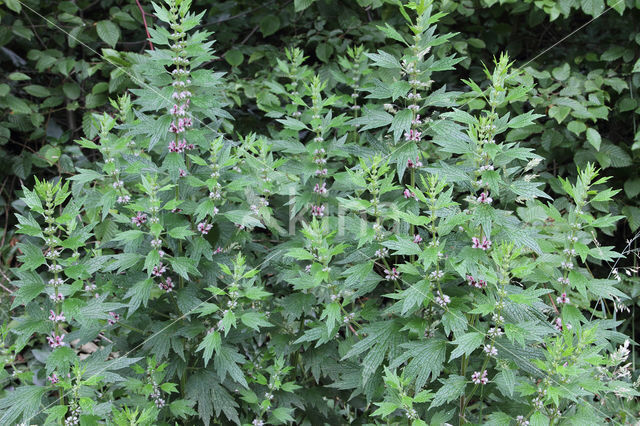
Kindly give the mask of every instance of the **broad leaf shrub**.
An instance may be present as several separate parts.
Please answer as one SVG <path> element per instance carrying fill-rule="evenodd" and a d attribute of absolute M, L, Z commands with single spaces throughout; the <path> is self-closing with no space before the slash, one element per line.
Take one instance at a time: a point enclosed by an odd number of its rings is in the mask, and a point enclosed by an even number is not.
<path fill-rule="evenodd" d="M 0 401 L 0 424 L 250 424 L 570 424 L 634 423 L 638 396 L 629 365 L 630 342 L 614 318 L 626 296 L 615 279 L 593 277 L 592 267 L 622 256 L 596 239 L 599 232 L 611 229 L 621 217 L 592 208 L 592 203 L 607 205 L 617 193 L 589 162 L 574 178 L 556 181 L 562 197 L 552 201 L 537 176 L 542 158 L 518 141 L 505 141 L 505 133 L 532 125 L 541 115 L 508 112 L 514 105 L 521 109 L 534 84 L 501 54 L 482 82 L 468 79 L 465 93 L 434 86 L 434 73 L 452 71 L 462 59 L 453 54 L 436 54 L 453 36 L 435 31 L 442 14 L 425 0 L 397 7 L 411 35 L 386 25 L 382 34 L 404 46 L 402 56 L 353 46 L 340 61 L 339 86 L 332 88 L 306 64 L 302 50 L 288 48 L 270 85 L 278 104 L 265 114 L 268 132 L 236 133 L 224 90 L 226 78 L 203 65 L 214 59 L 210 33 L 196 28 L 202 16 L 189 11 L 190 1 L 171 0 L 153 8 L 163 24 L 150 31 L 155 50 L 135 57 L 130 77 L 141 86 L 112 101 L 113 113 L 93 114 L 97 138 L 77 140 L 80 147 L 97 155 L 97 169 L 79 167 L 67 180 L 37 180 L 34 189 L 23 187 L 25 210 L 17 216 L 22 265 L 14 270 L 17 289 L 12 307 L 14 320 L 1 329 L 5 395 Z M 13 361 L 27 347 L 35 354 L 27 367 Z M 465 106 L 478 98 L 484 106 L 476 111 Z"/>

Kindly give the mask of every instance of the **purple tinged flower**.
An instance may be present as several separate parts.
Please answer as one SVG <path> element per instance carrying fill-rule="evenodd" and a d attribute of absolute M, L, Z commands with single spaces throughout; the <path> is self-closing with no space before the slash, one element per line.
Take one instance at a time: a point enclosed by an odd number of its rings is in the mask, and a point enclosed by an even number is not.
<path fill-rule="evenodd" d="M 165 281 L 158 284 L 159 288 L 163 290 L 168 293 L 172 291 L 174 287 L 174 284 L 171 278 L 169 277 L 167 277 Z"/>
<path fill-rule="evenodd" d="M 409 189 L 405 189 L 403 193 L 404 194 L 404 198 L 407 199 L 411 198 L 415 198 L 415 194 L 411 191 Z"/>
<path fill-rule="evenodd" d="M 450 297 L 447 295 L 440 292 L 438 292 L 438 294 L 434 299 L 435 302 L 440 306 L 444 308 L 450 303 Z"/>
<path fill-rule="evenodd" d="M 491 246 L 492 242 L 485 237 L 483 235 L 482 242 L 476 237 L 472 237 L 472 248 L 478 248 L 483 250 L 484 251 L 488 250 Z"/>
<path fill-rule="evenodd" d="M 158 265 L 154 266 L 152 270 L 152 274 L 155 276 L 160 277 L 166 272 L 166 265 L 165 267 L 161 261 Z"/>
<path fill-rule="evenodd" d="M 136 225 L 137 227 L 141 227 L 143 224 L 147 222 L 147 217 L 146 213 L 138 212 L 136 216 L 135 216 L 131 219 L 132 223 Z"/>
<path fill-rule="evenodd" d="M 59 336 L 52 332 L 51 336 L 47 336 L 47 340 L 50 347 L 54 349 L 58 347 L 64 346 L 64 342 L 63 341 L 65 334 L 59 335 Z"/>
<path fill-rule="evenodd" d="M 384 268 L 385 278 L 388 280 L 395 281 L 399 278 L 400 274 L 399 273 L 395 267 L 392 267 L 391 270 L 385 269 Z"/>
<path fill-rule="evenodd" d="M 570 300 L 565 292 L 563 292 L 560 296 L 556 298 L 556 302 L 559 304 L 566 304 L 570 302 Z"/>
<path fill-rule="evenodd" d="M 413 240 L 413 242 L 417 244 L 418 243 L 422 242 L 423 241 L 422 237 L 418 234 L 415 234 Z"/>
<path fill-rule="evenodd" d="M 466 275 L 466 279 L 469 285 L 480 289 L 485 288 L 487 284 L 485 280 L 476 279 L 472 276 L 470 275 Z"/>
<path fill-rule="evenodd" d="M 197 225 L 197 227 L 198 231 L 202 233 L 200 234 L 206 235 L 212 228 L 212 224 L 208 224 L 207 222 L 202 222 Z"/>
<path fill-rule="evenodd" d="M 54 322 L 62 322 L 66 320 L 66 318 L 62 312 L 60 314 L 56 314 L 53 310 L 50 310 L 49 320 L 53 321 Z"/>
<path fill-rule="evenodd" d="M 415 168 L 422 167 L 423 165 L 423 164 L 419 159 L 419 157 L 416 157 L 415 163 L 413 160 L 409 159 L 407 161 L 407 167 L 410 168 Z"/>
<path fill-rule="evenodd" d="M 485 344 L 483 348 L 484 352 L 488 354 L 490 356 L 497 356 L 498 352 L 497 348 L 493 345 Z"/>
<path fill-rule="evenodd" d="M 59 382 L 59 379 L 56 373 L 52 373 L 51 376 L 48 377 L 49 382 L 50 380 L 51 385 L 54 385 Z"/>
<path fill-rule="evenodd" d="M 187 174 L 186 170 L 182 169 L 179 169 L 179 177 L 185 177 Z"/>
<path fill-rule="evenodd" d="M 312 216 L 317 217 L 323 217 L 325 212 L 325 206 L 323 205 L 313 205 L 312 204 L 311 209 Z"/>
<path fill-rule="evenodd" d="M 487 375 L 487 370 L 483 370 L 482 372 L 478 371 L 477 371 L 473 373 L 471 378 L 473 383 L 475 384 L 479 384 L 486 385 L 489 381 Z"/>
<path fill-rule="evenodd" d="M 52 294 L 50 295 L 50 299 L 55 302 L 60 302 L 64 300 L 64 296 L 62 293 L 58 293 L 56 294 Z"/>
<path fill-rule="evenodd" d="M 114 312 L 109 312 L 110 318 L 107 319 L 108 324 L 110 325 L 114 325 L 120 318 L 119 314 L 118 314 Z"/>
<path fill-rule="evenodd" d="M 128 203 L 130 200 L 130 196 L 128 195 L 122 195 L 124 196 L 119 196 L 117 199 L 117 203 L 120 204 Z"/>
<path fill-rule="evenodd" d="M 421 132 L 418 131 L 413 129 L 408 130 L 410 131 L 405 132 L 405 140 L 408 141 L 415 141 L 417 142 L 421 140 Z"/>
<path fill-rule="evenodd" d="M 483 203 L 487 204 L 491 204 L 493 200 L 488 195 L 486 192 L 482 192 L 478 198 L 477 196 L 477 202 L 482 204 Z"/>
<path fill-rule="evenodd" d="M 554 328 L 559 331 L 563 331 L 564 327 L 564 325 L 562 319 L 558 317 L 555 321 L 554 324 Z M 572 325 L 570 324 L 566 324 L 566 328 L 569 330 L 572 329 Z"/>
<path fill-rule="evenodd" d="M 323 182 L 321 186 L 319 183 L 316 183 L 314 187 L 314 192 L 319 194 L 323 195 L 327 193 L 326 182 Z"/>

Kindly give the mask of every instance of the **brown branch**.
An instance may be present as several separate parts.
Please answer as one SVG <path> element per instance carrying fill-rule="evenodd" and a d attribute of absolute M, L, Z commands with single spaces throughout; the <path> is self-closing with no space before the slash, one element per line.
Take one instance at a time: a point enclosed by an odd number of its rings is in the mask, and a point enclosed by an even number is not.
<path fill-rule="evenodd" d="M 141 13 L 142 18 L 145 29 L 150 47 L 151 50 L 155 50 L 152 43 L 150 39 L 151 37 L 149 33 L 147 24 L 146 19 L 146 14 L 143 9 L 139 1 L 140 0 L 136 0 L 136 2 Z"/>

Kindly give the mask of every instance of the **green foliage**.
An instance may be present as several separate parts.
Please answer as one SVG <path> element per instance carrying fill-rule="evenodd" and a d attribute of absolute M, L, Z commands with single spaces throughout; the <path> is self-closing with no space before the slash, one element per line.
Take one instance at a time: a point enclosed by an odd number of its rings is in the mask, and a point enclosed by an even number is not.
<path fill-rule="evenodd" d="M 0 424 L 382 424 L 587 424 L 636 422 L 638 375 L 631 352 L 635 315 L 622 316 L 637 304 L 634 239 L 622 249 L 621 236 L 640 227 L 634 198 L 640 191 L 636 162 L 637 36 L 599 35 L 594 40 L 611 44 L 596 54 L 579 44 L 637 11 L 634 3 L 611 4 L 607 15 L 604 1 L 481 2 L 391 1 L 332 2 L 323 0 L 215 3 L 181 0 L 152 3 L 145 14 L 149 37 L 130 50 L 145 29 L 137 2 L 109 0 L 96 7 L 91 2 L 4 2 L 2 51 L 15 68 L 0 80 L 0 107 L 7 112 L 0 128 L 0 156 L 8 165 L 0 201 L 16 209 L 4 235 L 2 273 L 12 297 L 0 331 Z M 528 30 L 554 32 L 584 15 L 599 18 L 561 50 L 539 53 Z M 505 21 L 527 29 L 506 37 Z M 47 32 L 39 33 L 35 18 L 50 20 Z"/>

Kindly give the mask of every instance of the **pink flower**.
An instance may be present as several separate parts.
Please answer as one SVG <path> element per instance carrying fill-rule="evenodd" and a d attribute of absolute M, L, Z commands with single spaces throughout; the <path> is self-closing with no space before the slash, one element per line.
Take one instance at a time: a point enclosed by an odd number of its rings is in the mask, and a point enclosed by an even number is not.
<path fill-rule="evenodd" d="M 567 296 L 565 292 L 564 292 L 560 295 L 562 296 L 557 297 L 556 300 L 558 304 L 566 304 L 570 302 L 570 300 Z"/>
<path fill-rule="evenodd" d="M 53 310 L 50 310 L 49 320 L 53 321 L 54 322 L 61 322 L 66 320 L 66 319 L 63 313 L 61 313 L 57 315 L 56 314 Z"/>
<path fill-rule="evenodd" d="M 484 251 L 488 250 L 491 246 L 492 242 L 485 237 L 483 236 L 482 242 L 476 237 L 472 237 L 472 248 L 479 248 L 483 250 Z"/>
<path fill-rule="evenodd" d="M 166 272 L 166 265 L 165 267 L 161 261 L 158 265 L 154 266 L 152 270 L 152 274 L 155 276 L 160 277 Z"/>
<path fill-rule="evenodd" d="M 48 377 L 48 379 L 52 385 L 54 385 L 59 382 L 59 379 L 56 373 L 52 373 L 52 375 Z"/>
<path fill-rule="evenodd" d="M 212 228 L 212 224 L 208 224 L 207 222 L 202 222 L 197 225 L 197 227 L 198 231 L 202 233 L 204 235 L 208 234 L 208 233 Z"/>
<path fill-rule="evenodd" d="M 141 227 L 142 225 L 143 224 L 147 222 L 147 215 L 141 212 L 138 212 L 136 216 L 135 216 L 131 219 L 132 223 L 136 225 L 137 227 Z"/>
<path fill-rule="evenodd" d="M 421 115 L 417 114 L 416 118 L 411 121 L 411 124 L 416 125 L 422 124 L 422 121 L 420 120 L 420 116 Z"/>
<path fill-rule="evenodd" d="M 556 318 L 554 326 L 555 329 L 559 331 L 563 331 L 563 322 L 561 318 Z M 572 327 L 571 324 L 567 324 L 566 327 L 569 331 Z"/>
<path fill-rule="evenodd" d="M 168 276 L 165 282 L 160 282 L 158 285 L 161 289 L 168 293 L 172 291 L 174 287 L 174 284 L 171 278 L 169 277 Z"/>
<path fill-rule="evenodd" d="M 58 293 L 56 294 L 52 294 L 50 295 L 50 299 L 55 302 L 60 302 L 64 300 L 65 299 L 63 294 L 62 293 Z"/>
<path fill-rule="evenodd" d="M 179 176 L 181 177 L 185 177 L 187 174 L 187 172 L 183 169 L 179 169 Z"/>
<path fill-rule="evenodd" d="M 413 129 L 408 130 L 410 131 L 405 132 L 405 140 L 408 141 L 420 141 L 421 139 L 421 132 L 418 131 Z"/>
<path fill-rule="evenodd" d="M 418 243 L 422 242 L 423 241 L 422 237 L 418 234 L 415 234 L 413 240 L 413 242 L 417 244 Z"/>
<path fill-rule="evenodd" d="M 327 193 L 326 182 L 323 182 L 321 186 L 320 185 L 319 183 L 316 183 L 314 187 L 314 192 L 323 195 Z"/>
<path fill-rule="evenodd" d="M 399 277 L 399 273 L 395 267 L 391 267 L 393 268 L 390 270 L 386 269 L 384 270 L 385 276 L 385 277 L 387 280 L 396 281 Z"/>
<path fill-rule="evenodd" d="M 415 196 L 415 194 L 411 191 L 409 189 L 405 189 L 403 195 L 404 193 L 404 198 L 406 199 L 410 198 L 414 198 Z"/>
<path fill-rule="evenodd" d="M 487 204 L 491 204 L 493 200 L 488 195 L 486 192 L 482 192 L 478 198 L 477 196 L 477 202 L 482 204 L 483 203 Z"/>
<path fill-rule="evenodd" d="M 52 332 L 51 336 L 47 336 L 47 340 L 50 347 L 55 349 L 55 348 L 59 347 L 64 346 L 64 342 L 63 341 L 65 334 L 63 334 L 59 336 Z"/>
<path fill-rule="evenodd" d="M 487 370 L 485 370 L 481 372 L 477 371 L 473 373 L 471 378 L 473 383 L 476 384 L 480 384 L 485 385 L 489 382 L 487 376 Z"/>
<path fill-rule="evenodd" d="M 109 325 L 113 325 L 120 319 L 119 314 L 118 314 L 114 312 L 109 312 L 110 318 L 107 319 L 107 321 Z"/>
<path fill-rule="evenodd" d="M 469 285 L 481 289 L 487 286 L 486 281 L 478 279 L 477 280 L 472 276 L 467 274 L 466 278 L 468 282 Z"/>
<path fill-rule="evenodd" d="M 447 295 L 440 292 L 438 292 L 438 294 L 434 299 L 435 303 L 444 308 L 445 307 L 450 303 L 450 297 Z"/>
<path fill-rule="evenodd" d="M 317 217 L 324 217 L 325 207 L 324 205 L 319 205 L 317 206 L 312 204 L 311 209 L 312 216 Z"/>
<path fill-rule="evenodd" d="M 170 141 L 168 147 L 169 152 L 173 152 L 182 153 L 188 146 L 185 139 L 181 139 L 183 140 L 179 140 L 177 143 L 174 141 Z"/>

